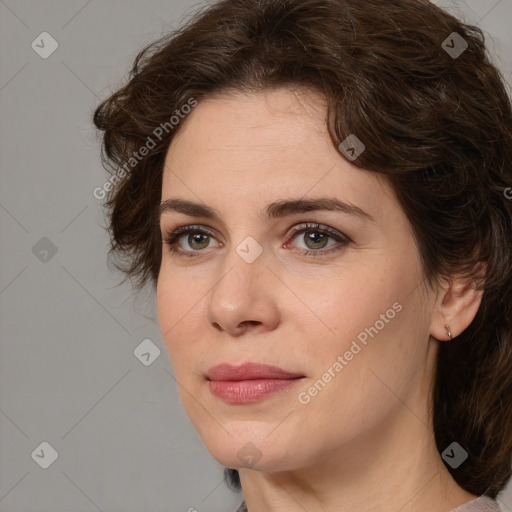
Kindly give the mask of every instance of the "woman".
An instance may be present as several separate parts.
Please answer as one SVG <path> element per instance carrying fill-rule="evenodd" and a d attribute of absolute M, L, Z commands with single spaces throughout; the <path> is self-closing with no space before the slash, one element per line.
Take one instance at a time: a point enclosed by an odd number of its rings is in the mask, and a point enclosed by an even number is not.
<path fill-rule="evenodd" d="M 503 78 L 486 56 L 483 33 L 423 0 L 222 0 L 198 12 L 184 27 L 147 47 L 137 56 L 128 83 L 97 107 L 93 122 L 104 134 L 103 158 L 112 173 L 106 203 L 112 247 L 120 268 L 141 287 L 149 283 L 156 288 L 158 322 L 173 365 L 184 408 L 212 456 L 226 467 L 226 482 L 246 498 L 238 510 L 260 511 L 499 511 L 495 498 L 510 478 L 512 450 L 512 199 L 512 109 Z"/>

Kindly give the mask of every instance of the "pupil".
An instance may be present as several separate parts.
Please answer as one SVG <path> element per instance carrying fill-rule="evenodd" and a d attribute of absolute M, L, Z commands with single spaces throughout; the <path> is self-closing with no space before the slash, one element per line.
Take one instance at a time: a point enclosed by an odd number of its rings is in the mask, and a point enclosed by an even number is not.
<path fill-rule="evenodd" d="M 200 245 L 203 243 L 202 247 L 198 247 L 201 248 L 208 245 L 208 241 L 206 240 L 206 245 L 204 244 L 205 240 L 206 238 L 207 240 L 208 235 L 197 233 L 189 236 L 192 237 L 192 241 L 191 246 L 194 247 L 194 244 L 197 243 Z M 201 237 L 203 237 L 203 241 L 201 242 Z"/>
<path fill-rule="evenodd" d="M 307 238 L 307 240 L 312 242 L 314 244 L 322 243 L 323 239 L 327 238 L 324 236 L 326 235 L 316 232 L 309 232 L 309 234 Z M 317 238 L 319 238 L 319 240 L 314 240 L 315 236 Z M 323 245 L 320 246 L 323 247 Z M 314 247 L 317 248 L 319 247 Z"/>

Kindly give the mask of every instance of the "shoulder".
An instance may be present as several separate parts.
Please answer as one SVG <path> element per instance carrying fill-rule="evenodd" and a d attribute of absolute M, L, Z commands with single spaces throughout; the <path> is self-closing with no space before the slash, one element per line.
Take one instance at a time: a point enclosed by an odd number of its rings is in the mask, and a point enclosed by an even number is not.
<path fill-rule="evenodd" d="M 243 501 L 237 509 L 236 512 L 247 512 L 247 509 L 245 501 Z"/>
<path fill-rule="evenodd" d="M 496 501 L 488 497 L 484 496 L 481 496 L 452 510 L 451 512 L 502 512 L 501 509 Z M 237 509 L 236 512 L 247 512 L 247 508 L 244 500 Z"/>
<path fill-rule="evenodd" d="M 452 510 L 451 512 L 502 512 L 497 502 L 494 500 L 486 496 L 481 496 L 476 498 L 471 501 L 460 506 Z"/>

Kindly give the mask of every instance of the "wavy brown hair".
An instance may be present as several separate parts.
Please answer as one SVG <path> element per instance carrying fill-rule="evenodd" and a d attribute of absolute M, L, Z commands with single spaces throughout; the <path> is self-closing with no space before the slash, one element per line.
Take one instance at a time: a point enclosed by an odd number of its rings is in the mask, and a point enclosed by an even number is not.
<path fill-rule="evenodd" d="M 281 87 L 306 88 L 322 94 L 327 99 L 326 126 L 336 148 L 350 134 L 356 134 L 367 148 L 352 164 L 386 176 L 410 222 L 420 251 L 425 280 L 429 285 L 457 273 L 469 277 L 483 292 L 481 305 L 472 323 L 452 341 L 440 344 L 432 401 L 435 439 L 440 453 L 455 440 L 470 456 L 457 470 L 447 467 L 459 485 L 471 493 L 495 498 L 512 474 L 512 188 L 512 109 L 507 84 L 487 53 L 483 32 L 424 0 L 220 0 L 195 12 L 182 27 L 145 47 L 136 57 L 127 82 L 98 106 L 94 113 L 94 125 L 103 132 L 102 163 L 112 173 L 111 186 L 105 205 L 111 239 L 110 256 L 116 257 L 116 265 L 141 288 L 147 283 L 157 284 L 162 251 L 158 217 L 164 159 L 170 143 L 183 124 L 171 128 L 168 120 L 188 102 L 231 91 L 257 92 Z M 459 56 L 450 55 L 442 43 L 455 31 L 468 45 Z M 126 172 L 128 161 L 151 139 L 151 150 Z M 225 477 L 230 488 L 241 489 L 237 470 L 226 468 Z M 155 137 L 158 126 L 166 126 L 163 136 Z M 479 263 L 486 263 L 485 274 L 478 273 Z"/>

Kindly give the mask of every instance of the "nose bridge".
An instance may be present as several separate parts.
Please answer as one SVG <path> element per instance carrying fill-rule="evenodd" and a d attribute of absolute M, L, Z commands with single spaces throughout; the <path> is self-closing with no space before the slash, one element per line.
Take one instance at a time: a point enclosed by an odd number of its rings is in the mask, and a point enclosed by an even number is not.
<path fill-rule="evenodd" d="M 246 287 L 243 297 L 248 297 L 258 282 L 261 284 L 261 277 L 264 273 L 266 268 L 266 259 L 264 253 L 263 246 L 255 239 L 251 236 L 247 236 L 240 242 L 231 246 L 225 258 L 222 274 L 224 276 L 215 288 L 217 288 L 224 282 L 228 286 Z M 231 290 L 231 292 L 238 293 L 238 290 Z"/>
<path fill-rule="evenodd" d="M 235 332 L 237 327 L 243 322 L 267 322 L 274 308 L 269 294 L 272 288 L 266 284 L 265 273 L 267 272 L 265 255 L 262 247 L 253 237 L 245 237 L 240 243 L 231 245 L 225 257 L 220 273 L 221 277 L 216 283 L 211 291 L 208 307 L 208 318 L 210 323 L 220 326 L 223 330 Z"/>

